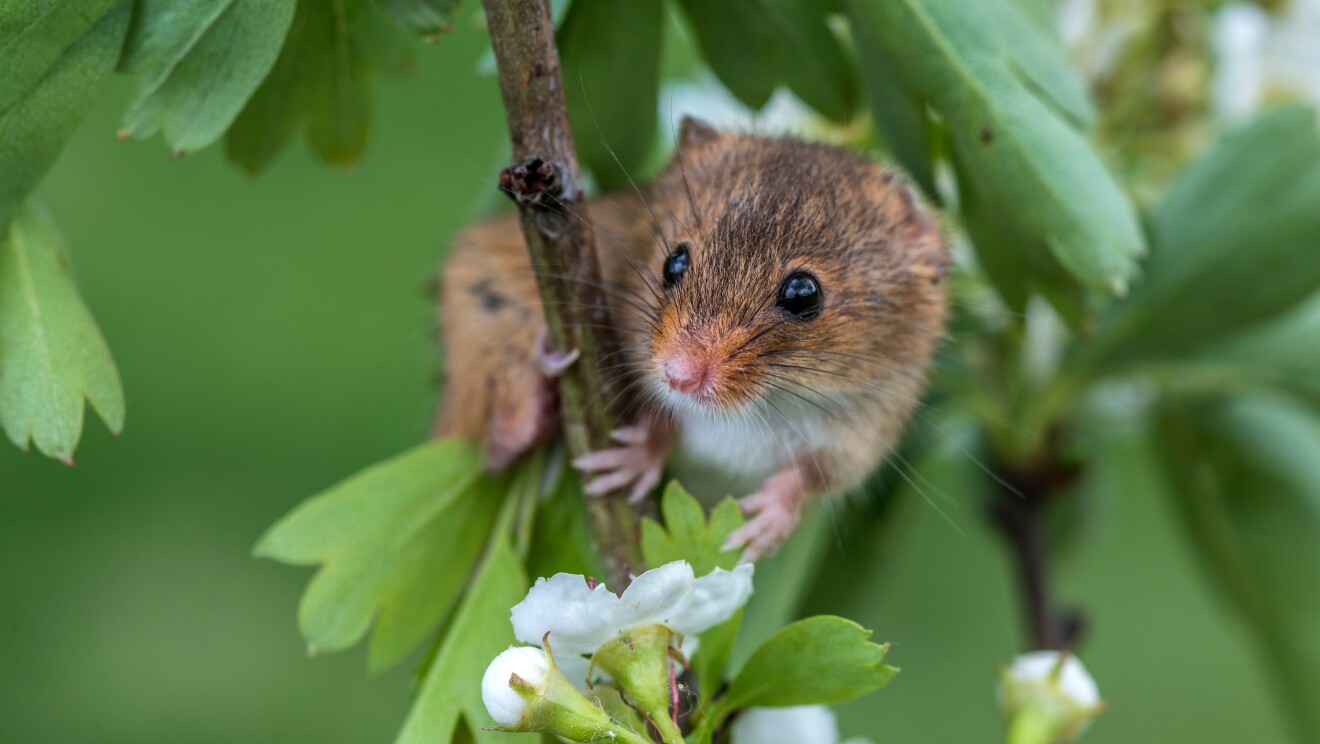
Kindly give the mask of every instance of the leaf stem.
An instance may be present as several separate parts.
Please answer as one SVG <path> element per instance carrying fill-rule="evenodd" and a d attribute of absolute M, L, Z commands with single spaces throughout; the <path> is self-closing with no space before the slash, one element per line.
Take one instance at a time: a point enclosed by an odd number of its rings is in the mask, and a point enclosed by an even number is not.
<path fill-rule="evenodd" d="M 500 174 L 501 188 L 519 204 L 523 232 L 533 265 L 544 269 L 536 273 L 550 339 L 558 351 L 578 350 L 580 357 L 559 379 L 564 435 L 572 458 L 611 446 L 610 435 L 627 403 L 623 380 L 602 370 L 601 359 L 621 346 L 611 324 L 582 192 L 580 172 L 567 116 L 553 21 L 547 0 L 482 0 L 497 65 L 515 164 Z M 641 566 L 637 518 L 623 491 L 618 491 L 599 497 L 586 497 L 596 549 L 605 566 L 611 587 L 620 590 L 628 584 L 630 571 Z"/>

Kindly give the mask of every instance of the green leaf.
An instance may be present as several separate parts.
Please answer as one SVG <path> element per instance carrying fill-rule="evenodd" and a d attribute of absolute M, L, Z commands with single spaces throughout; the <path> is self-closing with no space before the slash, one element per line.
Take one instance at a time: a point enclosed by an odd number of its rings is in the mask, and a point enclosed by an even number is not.
<path fill-rule="evenodd" d="M 628 174 L 636 172 L 655 144 L 661 37 L 664 21 L 662 0 L 574 0 L 557 34 L 570 122 L 580 157 L 602 185 L 626 184 Z"/>
<path fill-rule="evenodd" d="M 393 20 L 408 31 L 432 41 L 440 34 L 449 32 L 452 24 L 452 17 L 460 5 L 460 0 L 378 0 L 383 11 Z"/>
<path fill-rule="evenodd" d="M 1271 385 L 1305 398 L 1320 412 L 1320 343 L 1315 342 L 1320 338 L 1320 293 L 1316 293 L 1306 304 L 1277 321 L 1228 342 L 1206 353 L 1207 360 L 1229 364 L 1238 369 L 1245 369 L 1255 381 Z"/>
<path fill-rule="evenodd" d="M 494 724 L 487 713 L 481 697 L 481 679 L 490 661 L 514 641 L 509 615 L 511 607 L 522 599 L 529 586 L 508 536 L 501 534 L 496 536 L 472 583 L 472 588 L 464 599 L 425 677 L 413 706 L 395 744 L 430 744 L 450 741 L 462 717 L 471 725 L 470 733 L 476 743 L 524 741 L 526 737 L 483 730 Z"/>
<path fill-rule="evenodd" d="M 138 85 L 121 126 L 120 136 L 143 140 L 161 132 L 167 144 L 176 155 L 206 147 L 220 137 L 231 124 L 275 63 L 293 16 L 295 0 L 205 0 L 183 3 L 172 0 L 139 0 L 119 68 L 135 75 Z"/>
<path fill-rule="evenodd" d="M 815 0 L 726 0 L 720 3 L 701 0 L 680 0 L 704 55 L 712 70 L 737 98 L 753 109 L 759 109 L 767 102 L 778 84 L 784 83 L 800 98 L 824 115 L 837 120 L 846 120 L 855 111 L 858 99 L 856 77 L 851 64 L 827 22 L 829 5 Z"/>
<path fill-rule="evenodd" d="M 6 2 L 0 4 L 0 87 L 0 199 L 0 226 L 4 225 L 43 178 L 93 102 L 118 57 L 129 22 L 131 3 L 121 1 L 108 10 L 102 2 L 89 2 L 72 11 L 63 3 Z"/>
<path fill-rule="evenodd" d="M 90 403 L 112 432 L 122 431 L 125 405 L 119 375 L 102 336 L 76 288 L 58 231 L 47 208 L 34 197 L 14 215 L 0 243 L 0 422 L 9 438 L 25 450 L 32 441 L 42 453 L 71 463 L 82 429 L 85 399 Z"/>
<path fill-rule="evenodd" d="M 664 526 L 648 518 L 642 521 L 642 552 L 647 565 L 654 568 L 677 560 L 687 560 L 698 577 L 707 574 L 717 568 L 731 569 L 737 566 L 741 551 L 722 549 L 724 540 L 743 523 L 742 513 L 731 498 L 724 499 L 712 512 L 708 521 L 700 503 L 677 482 L 673 481 L 665 489 L 661 503 Z"/>
<path fill-rule="evenodd" d="M 1320 284 L 1320 136 L 1314 111 L 1296 105 L 1273 110 L 1243 129 L 1227 135 L 1185 171 L 1151 218 L 1152 254 L 1145 280 L 1103 325 L 1092 353 L 1111 363 L 1184 357 L 1281 315 L 1315 293 Z"/>
<path fill-rule="evenodd" d="M 712 512 L 708 521 L 700 503 L 677 482 L 673 480 L 665 489 L 661 502 L 664 527 L 649 518 L 642 522 L 642 550 L 644 559 L 649 567 L 656 567 L 678 560 L 685 560 L 692 565 L 695 575 L 704 576 L 718 567 L 729 570 L 737 566 L 741 553 L 737 550 L 723 550 L 723 545 L 728 536 L 743 523 L 743 515 L 732 498 L 725 498 Z M 741 609 L 732 619 L 701 634 L 699 649 L 691 661 L 699 690 L 705 703 L 720 686 L 743 616 Z"/>
<path fill-rule="evenodd" d="M 718 730 L 721 722 L 736 710 L 749 707 L 777 707 L 841 703 L 878 690 L 886 685 L 900 670 L 882 663 L 889 647 L 869 642 L 871 632 L 851 621 L 833 616 L 818 616 L 799 621 L 785 627 L 760 646 L 732 682 L 703 727 L 711 731 Z"/>
<path fill-rule="evenodd" d="M 560 476 L 558 487 L 536 508 L 530 547 L 527 553 L 528 573 L 535 577 L 548 577 L 558 573 L 568 573 L 589 576 L 605 576 L 604 569 L 593 547 L 591 530 L 579 479 L 573 471 L 564 468 Z"/>
<path fill-rule="evenodd" d="M 974 0 L 847 0 L 855 37 L 864 61 L 863 78 L 884 77 L 869 84 L 883 91 L 894 74 L 909 96 L 934 108 L 943 118 L 960 186 L 959 195 L 967 224 L 983 265 L 1011 304 L 1019 308 L 1028 290 L 1040 291 L 1077 325 L 1081 325 L 1094 296 L 1123 294 L 1145 249 L 1135 212 L 1084 133 L 1092 115 L 1079 81 L 1071 73 L 1056 41 L 1009 3 L 985 3 Z M 898 122 L 892 107 L 872 96 L 873 111 L 883 132 L 914 132 L 912 106 L 900 109 Z M 927 173 L 929 165 L 910 144 L 895 152 L 915 174 Z"/>
<path fill-rule="evenodd" d="M 227 133 L 226 155 L 253 176 L 265 168 L 298 132 L 305 129 L 313 153 L 326 162 L 342 166 L 356 165 L 366 145 L 371 120 L 373 76 L 378 72 L 396 70 L 400 65 L 400 31 L 387 22 L 375 4 L 360 0 L 300 0 L 285 43 L 276 64 Z"/>
<path fill-rule="evenodd" d="M 84 36 L 119 0 L 6 0 L 0 7 L 0 68 L 6 72 L 0 79 L 0 111 L 6 110 L 26 91 L 36 85 L 59 60 L 66 50 Z"/>
<path fill-rule="evenodd" d="M 297 565 L 323 564 L 303 595 L 298 621 L 312 651 L 344 650 L 362 638 L 375 619 L 369 651 L 369 666 L 374 672 L 388 667 L 408 653 L 436 624 L 458 596 L 493 523 L 504 489 L 504 480 L 483 474 L 479 449 L 464 440 L 453 439 L 423 444 L 393 459 L 367 469 L 297 507 L 268 530 L 255 547 L 255 555 Z"/>
<path fill-rule="evenodd" d="M 1195 546 L 1216 583 L 1257 636 L 1261 649 L 1275 672 L 1284 704 L 1291 710 L 1299 741 L 1320 740 L 1320 711 L 1313 702 L 1320 697 L 1320 597 L 1314 590 L 1320 583 L 1320 447 L 1320 420 L 1290 399 L 1261 396 L 1242 396 L 1223 403 L 1167 405 L 1161 413 L 1159 429 L 1175 503 Z"/>

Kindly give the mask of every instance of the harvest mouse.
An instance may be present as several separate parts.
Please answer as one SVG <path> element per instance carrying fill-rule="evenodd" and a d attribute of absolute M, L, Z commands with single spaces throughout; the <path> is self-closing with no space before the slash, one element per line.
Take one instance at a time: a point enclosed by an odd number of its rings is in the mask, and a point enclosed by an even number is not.
<path fill-rule="evenodd" d="M 937 224 L 916 202 L 901 177 L 852 152 L 790 138 L 723 132 L 686 118 L 672 162 L 638 194 L 602 196 L 588 205 L 611 311 L 625 348 L 605 364 L 622 368 L 638 404 L 627 425 L 612 434 L 619 446 L 580 457 L 573 464 L 591 477 L 585 489 L 592 495 L 627 486 L 638 500 L 655 488 L 669 459 L 690 490 L 701 490 L 684 472 L 715 473 L 748 484 L 739 503 L 748 519 L 728 540 L 751 561 L 773 552 L 790 535 L 809 502 L 854 488 L 886 457 L 918 402 L 944 321 L 948 251 Z M 483 441 L 488 468 L 501 469 L 556 431 L 557 402 L 549 375 L 570 357 L 548 351 L 534 274 L 515 215 L 505 215 L 463 231 L 442 275 L 441 324 L 448 380 L 434 430 L 438 436 L 461 435 Z"/>

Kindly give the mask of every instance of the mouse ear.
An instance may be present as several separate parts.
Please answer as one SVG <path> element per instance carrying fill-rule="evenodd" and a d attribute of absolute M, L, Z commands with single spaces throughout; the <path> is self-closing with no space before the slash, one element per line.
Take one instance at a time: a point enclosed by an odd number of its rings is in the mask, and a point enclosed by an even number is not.
<path fill-rule="evenodd" d="M 707 123 L 691 116 L 685 115 L 681 121 L 678 146 L 684 149 L 700 146 L 718 141 L 722 136 L 719 131 Z"/>

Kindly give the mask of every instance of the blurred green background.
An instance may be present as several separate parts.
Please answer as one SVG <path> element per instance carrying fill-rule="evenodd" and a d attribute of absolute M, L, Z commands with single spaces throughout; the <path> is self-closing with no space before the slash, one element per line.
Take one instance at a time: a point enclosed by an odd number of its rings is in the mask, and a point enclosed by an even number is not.
<path fill-rule="evenodd" d="M 108 340 L 125 381 L 129 410 L 126 432 L 112 439 L 97 422 L 89 425 L 74 468 L 0 446 L 0 740 L 18 742 L 389 741 L 404 718 L 412 673 L 408 665 L 369 680 L 360 651 L 309 660 L 297 632 L 294 612 L 308 572 L 252 560 L 249 549 L 265 527 L 308 495 L 425 437 L 433 400 L 432 308 L 424 288 L 453 231 L 490 206 L 505 135 L 495 80 L 475 73 L 482 35 L 461 22 L 453 35 L 422 51 L 418 75 L 380 85 L 372 144 L 362 166 L 347 174 L 314 164 L 298 145 L 256 182 L 224 162 L 221 146 L 172 162 L 158 142 L 130 145 L 113 141 L 129 84 L 116 77 L 44 186 L 72 253 L 83 292 Z M 1114 431 L 1104 463 L 1107 500 L 1091 499 L 1089 529 L 1060 560 L 1058 582 L 1065 600 L 1085 605 L 1093 626 L 1083 653 L 1112 708 L 1085 739 L 1089 742 L 1271 742 L 1284 737 L 1265 677 L 1242 634 L 1211 594 L 1153 484 L 1157 478 L 1142 431 Z M 994 742 L 1002 736 L 993 688 L 995 663 L 1009 659 L 1021 645 L 1007 562 L 983 524 L 978 495 L 958 486 L 971 462 L 955 456 L 924 473 L 955 498 L 947 520 L 919 498 L 904 503 L 891 530 L 894 543 L 875 557 L 829 552 L 828 561 L 877 560 L 878 564 L 839 608 L 895 644 L 890 659 L 905 671 L 890 688 L 844 709 L 844 731 L 884 742 Z"/>

